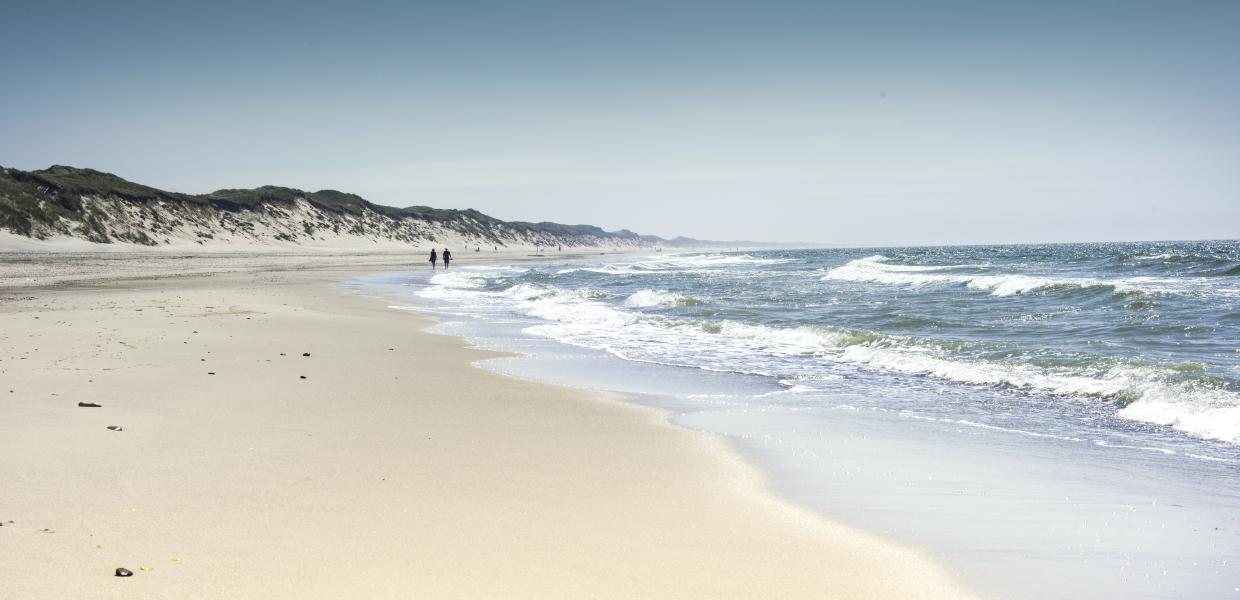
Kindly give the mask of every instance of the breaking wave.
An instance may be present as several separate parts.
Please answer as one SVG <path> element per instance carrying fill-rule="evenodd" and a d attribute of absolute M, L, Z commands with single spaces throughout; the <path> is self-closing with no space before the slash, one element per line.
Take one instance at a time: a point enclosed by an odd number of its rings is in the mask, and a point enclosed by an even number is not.
<path fill-rule="evenodd" d="M 966 286 L 971 289 L 988 291 L 995 296 L 1008 296 L 1058 288 L 1108 288 L 1119 293 L 1138 293 L 1150 291 L 1165 291 L 1161 288 L 1144 289 L 1132 281 L 1114 281 L 1092 278 L 1047 277 L 1017 274 L 994 275 L 957 272 L 962 270 L 986 268 L 986 265 L 965 265 L 921 266 L 892 264 L 887 256 L 874 255 L 851 261 L 844 265 L 827 271 L 822 280 L 832 280 L 917 286 L 953 284 Z"/>
<path fill-rule="evenodd" d="M 638 308 L 645 308 L 665 306 L 692 306 L 702 304 L 702 302 L 693 297 L 664 290 L 643 289 L 633 293 L 624 300 L 623 305 L 627 307 Z"/>
<path fill-rule="evenodd" d="M 1175 243 L 1156 247 L 1067 246 L 904 249 L 862 256 L 846 250 L 737 254 L 667 254 L 620 262 L 582 261 L 515 269 L 480 267 L 434 273 L 419 294 L 456 305 L 461 314 L 499 311 L 507 321 L 516 312 L 528 333 L 638 361 L 766 376 L 799 393 L 770 396 L 786 399 L 816 390 L 834 393 L 862 381 L 875 382 L 874 403 L 911 406 L 941 389 L 952 397 L 940 406 L 916 405 L 941 418 L 990 421 L 979 407 L 1008 411 L 993 425 L 1062 432 L 1099 417 L 1106 427 L 1131 427 L 1123 435 L 1172 435 L 1167 427 L 1198 437 L 1240 444 L 1240 355 L 1234 344 L 1240 294 L 1230 280 L 1214 276 L 1235 266 L 1235 248 L 1187 251 Z M 1028 295 L 1019 302 L 992 302 L 966 289 L 997 297 Z M 872 284 L 917 288 L 917 294 L 901 294 Z M 823 286 L 822 281 L 863 284 Z"/>
<path fill-rule="evenodd" d="M 714 321 L 673 318 L 627 310 L 685 305 L 694 298 L 664 290 L 643 289 L 626 296 L 617 306 L 607 303 L 608 294 L 587 288 L 565 289 L 522 283 L 496 293 L 520 313 L 542 320 L 527 331 L 570 344 L 608 351 L 623 358 L 670 365 L 780 377 L 790 382 L 820 378 L 826 364 L 849 364 L 886 372 L 929 377 L 959 384 L 1079 399 L 1101 399 L 1115 404 L 1121 417 L 1171 427 L 1196 436 L 1240 443 L 1240 395 L 1199 379 L 1184 379 L 1185 369 L 1145 366 L 1047 368 L 1017 361 L 1003 362 L 980 360 L 956 353 L 960 346 L 916 338 L 819 326 L 780 327 L 730 320 Z M 435 276 L 431 282 L 458 290 L 480 290 L 476 279 L 454 273 Z"/>

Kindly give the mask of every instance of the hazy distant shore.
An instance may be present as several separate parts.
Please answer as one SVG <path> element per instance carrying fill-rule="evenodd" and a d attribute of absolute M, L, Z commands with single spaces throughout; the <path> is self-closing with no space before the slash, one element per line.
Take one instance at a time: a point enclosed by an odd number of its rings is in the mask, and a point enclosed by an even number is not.
<path fill-rule="evenodd" d="M 762 479 L 716 438 L 668 426 L 660 413 L 623 403 L 607 395 L 520 381 L 473 368 L 469 363 L 495 354 L 465 348 L 459 339 L 422 332 L 431 321 L 341 289 L 339 280 L 367 272 L 421 266 L 421 255 L 104 258 L 66 261 L 64 256 L 28 255 L 3 262 L 0 284 L 5 402 L 0 407 L 1 544 L 7 558 L 0 596 L 27 598 L 102 597 L 545 597 L 965 597 L 945 573 L 914 551 L 792 508 L 764 492 Z M 134 571 L 132 579 L 112 576 L 117 566 Z"/>

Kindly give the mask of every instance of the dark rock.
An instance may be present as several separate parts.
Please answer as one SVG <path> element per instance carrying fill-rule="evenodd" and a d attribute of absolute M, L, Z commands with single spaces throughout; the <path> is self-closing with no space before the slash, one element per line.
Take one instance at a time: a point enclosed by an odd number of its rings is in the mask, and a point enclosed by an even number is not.
<path fill-rule="evenodd" d="M 215 372 L 208 372 L 208 375 L 215 375 Z"/>
<path fill-rule="evenodd" d="M 302 354 L 303 357 L 307 357 L 311 356 L 311 354 L 307 352 Z"/>
<path fill-rule="evenodd" d="M 307 377 L 303 375 L 302 375 L 298 377 L 300 377 L 300 379 L 307 379 Z"/>
<path fill-rule="evenodd" d="M 123 428 L 120 426 L 108 426 L 106 427 L 108 430 L 115 431 L 123 431 Z"/>
<path fill-rule="evenodd" d="M 101 407 L 101 405 L 96 403 L 84 402 L 80 402 L 76 405 L 79 407 Z"/>
<path fill-rule="evenodd" d="M 122 567 L 118 567 L 115 571 L 115 577 L 129 577 L 133 576 L 133 572 L 127 569 Z"/>

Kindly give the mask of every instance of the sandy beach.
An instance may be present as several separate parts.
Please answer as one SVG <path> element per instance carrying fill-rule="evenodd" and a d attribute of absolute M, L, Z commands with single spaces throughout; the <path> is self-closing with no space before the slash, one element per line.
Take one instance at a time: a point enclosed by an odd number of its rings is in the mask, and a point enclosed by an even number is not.
<path fill-rule="evenodd" d="M 275 258 L 241 266 L 224 258 L 190 258 L 130 266 L 117 278 L 105 267 L 75 278 L 73 261 L 29 255 L 29 265 L 8 262 L 0 294 L 0 482 L 0 552 L 5 558 L 0 597 L 9 598 L 802 598 L 956 598 L 969 596 L 948 574 L 914 550 L 829 521 L 778 500 L 765 490 L 762 477 L 717 437 L 672 427 L 659 412 L 625 403 L 620 397 L 511 379 L 470 366 L 495 354 L 467 348 L 460 339 L 423 332 L 433 321 L 342 288 L 338 282 L 351 275 L 398 267 L 402 259 L 326 261 L 327 269 Z M 113 576 L 117 566 L 135 572 L 129 579 Z"/>

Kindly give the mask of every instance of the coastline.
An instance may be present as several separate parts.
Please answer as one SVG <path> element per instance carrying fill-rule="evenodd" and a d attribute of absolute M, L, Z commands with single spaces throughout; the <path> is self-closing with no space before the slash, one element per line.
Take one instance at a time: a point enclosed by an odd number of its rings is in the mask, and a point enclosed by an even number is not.
<path fill-rule="evenodd" d="M 11 558 L 0 592 L 17 597 L 244 596 L 259 590 L 270 597 L 803 597 L 968 597 L 942 570 L 915 551 L 833 522 L 774 498 L 758 473 L 717 437 L 676 427 L 660 412 L 621 401 L 616 395 L 528 382 L 479 369 L 471 363 L 501 354 L 467 348 L 463 339 L 424 332 L 434 321 L 341 290 L 338 282 L 352 275 L 410 264 L 403 256 L 387 265 L 338 264 L 295 271 L 280 270 L 280 260 L 232 271 L 74 284 L 62 275 L 59 286 L 6 287 L 3 291 L 6 396 L 0 428 L 4 493 L 0 543 Z M 130 580 L 111 576 L 118 565 L 136 572 Z M 77 401 L 98 401 L 102 408 L 78 408 Z"/>
<path fill-rule="evenodd" d="M 487 369 L 531 381 L 625 394 L 629 401 L 667 411 L 676 426 L 718 435 L 767 477 L 766 484 L 780 498 L 827 518 L 916 547 L 948 567 L 978 595 L 1037 599 L 1072 592 L 1100 598 L 1215 597 L 1233 592 L 1236 551 L 1234 461 L 1217 445 L 1207 447 L 1165 436 L 1142 443 L 1137 432 L 1123 427 L 1064 433 L 1038 429 L 1038 422 L 1005 421 L 1004 415 L 1021 415 L 998 406 L 994 415 L 936 413 L 918 401 L 945 389 L 931 380 L 912 381 L 856 372 L 825 394 L 742 370 L 685 369 L 673 354 L 671 362 L 648 358 L 624 337 L 607 338 L 615 326 L 627 327 L 662 286 L 693 296 L 693 288 L 630 275 L 622 265 L 586 261 L 546 265 L 483 267 L 432 277 L 419 273 L 364 278 L 350 283 L 376 290 L 402 308 L 427 312 L 443 320 L 432 331 L 466 338 L 473 347 L 519 354 L 479 362 Z M 540 279 L 549 273 L 589 278 L 575 273 L 621 273 L 615 279 L 544 286 Z M 654 344 L 668 341 L 656 330 L 638 329 Z M 584 322 L 589 331 L 584 339 L 572 336 Z M 593 302 L 596 288 L 611 301 Z M 709 339 L 704 348 L 684 345 L 709 355 Z"/>

